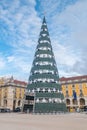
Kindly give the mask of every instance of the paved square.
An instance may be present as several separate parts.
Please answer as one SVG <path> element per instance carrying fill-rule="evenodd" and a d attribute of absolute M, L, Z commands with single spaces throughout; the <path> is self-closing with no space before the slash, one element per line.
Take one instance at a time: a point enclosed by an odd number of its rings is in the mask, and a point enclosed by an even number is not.
<path fill-rule="evenodd" d="M 65 114 L 49 115 L 33 115 L 29 114 L 13 113 L 0 113 L 0 130 L 87 130 L 87 114 L 74 113 L 72 114 Z"/>

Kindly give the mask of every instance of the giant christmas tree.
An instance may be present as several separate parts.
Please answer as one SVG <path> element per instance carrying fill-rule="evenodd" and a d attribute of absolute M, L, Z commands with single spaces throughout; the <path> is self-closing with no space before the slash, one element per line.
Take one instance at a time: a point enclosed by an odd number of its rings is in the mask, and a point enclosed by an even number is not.
<path fill-rule="evenodd" d="M 44 16 L 43 20 L 39 37 L 38 43 L 35 54 L 31 70 L 28 83 L 29 83 L 27 87 L 29 93 L 34 93 L 35 95 L 34 99 L 35 101 L 33 107 L 34 112 L 44 112 L 42 113 L 49 112 L 55 112 L 62 111 L 62 112 L 66 111 L 66 107 L 64 101 L 64 97 L 61 90 L 61 87 L 58 80 L 59 80 L 59 77 L 57 68 L 53 52 L 50 39 L 48 30 L 45 18 Z"/>

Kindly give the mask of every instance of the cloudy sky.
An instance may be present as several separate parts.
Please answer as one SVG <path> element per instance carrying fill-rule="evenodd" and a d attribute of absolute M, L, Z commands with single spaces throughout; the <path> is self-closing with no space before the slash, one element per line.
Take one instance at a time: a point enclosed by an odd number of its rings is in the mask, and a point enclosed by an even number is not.
<path fill-rule="evenodd" d="M 12 76 L 17 79 L 27 81 L 28 79 L 34 56 L 35 50 L 37 43 L 43 18 L 44 12 L 46 18 L 47 24 L 54 53 L 60 77 L 64 76 L 68 76 L 87 75 L 87 0 L 0 0 L 0 77 L 5 76 Z"/>

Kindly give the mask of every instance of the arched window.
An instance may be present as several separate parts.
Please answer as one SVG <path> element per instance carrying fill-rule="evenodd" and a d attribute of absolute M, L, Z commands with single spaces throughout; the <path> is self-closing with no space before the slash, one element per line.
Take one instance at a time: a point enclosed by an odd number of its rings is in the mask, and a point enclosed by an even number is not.
<path fill-rule="evenodd" d="M 82 89 L 82 84 L 80 82 L 79 87 L 79 89 Z"/>
<path fill-rule="evenodd" d="M 81 88 L 80 91 L 80 95 L 78 96 L 83 97 L 83 93 Z"/>
<path fill-rule="evenodd" d="M 75 89 L 75 85 L 73 83 L 72 88 L 73 89 Z"/>
<path fill-rule="evenodd" d="M 69 97 L 68 90 L 66 90 L 66 97 Z"/>

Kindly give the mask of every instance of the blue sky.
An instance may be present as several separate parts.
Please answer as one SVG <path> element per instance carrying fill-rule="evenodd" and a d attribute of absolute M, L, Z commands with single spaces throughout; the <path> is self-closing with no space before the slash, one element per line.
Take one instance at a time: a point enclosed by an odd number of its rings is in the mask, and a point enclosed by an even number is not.
<path fill-rule="evenodd" d="M 37 43 L 41 26 L 44 12 L 45 12 L 46 19 L 49 32 L 52 45 L 60 77 L 64 76 L 68 76 L 87 75 L 87 0 L 0 0 L 0 77 L 7 76 L 12 76 L 17 79 L 27 81 L 28 79 L 34 56 L 35 50 Z"/>

